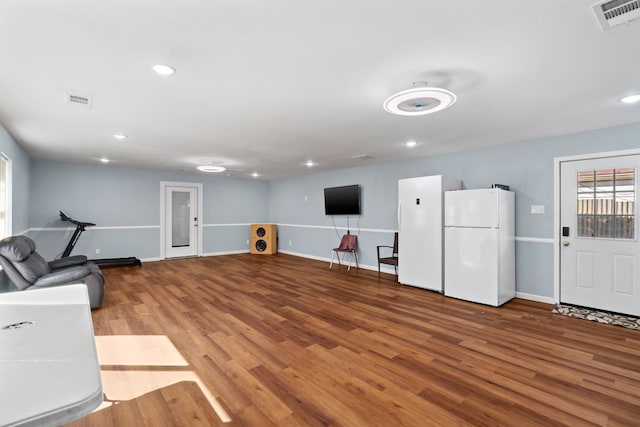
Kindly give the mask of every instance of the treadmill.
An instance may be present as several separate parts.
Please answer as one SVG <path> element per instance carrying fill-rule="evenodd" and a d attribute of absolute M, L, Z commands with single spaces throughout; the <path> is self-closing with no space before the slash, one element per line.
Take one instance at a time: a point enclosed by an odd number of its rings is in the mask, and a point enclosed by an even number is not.
<path fill-rule="evenodd" d="M 95 226 L 95 223 L 78 221 L 70 217 L 60 210 L 59 213 L 61 221 L 69 222 L 75 225 L 76 228 L 63 253 L 62 258 L 70 256 L 70 255 L 78 240 L 81 234 L 85 231 L 86 227 Z M 125 257 L 123 258 L 114 258 L 94 259 L 88 260 L 100 266 L 116 266 L 135 265 L 140 266 L 142 265 L 141 260 L 135 257 Z"/>

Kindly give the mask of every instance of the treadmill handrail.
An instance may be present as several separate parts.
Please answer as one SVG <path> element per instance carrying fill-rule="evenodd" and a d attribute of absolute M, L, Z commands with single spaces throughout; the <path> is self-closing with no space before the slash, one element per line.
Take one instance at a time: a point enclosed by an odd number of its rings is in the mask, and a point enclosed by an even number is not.
<path fill-rule="evenodd" d="M 89 226 L 95 226 L 96 224 L 94 223 L 77 221 L 73 219 L 67 215 L 61 210 L 59 212 L 60 217 L 62 221 L 70 222 L 83 229 L 84 231 L 84 227 Z"/>

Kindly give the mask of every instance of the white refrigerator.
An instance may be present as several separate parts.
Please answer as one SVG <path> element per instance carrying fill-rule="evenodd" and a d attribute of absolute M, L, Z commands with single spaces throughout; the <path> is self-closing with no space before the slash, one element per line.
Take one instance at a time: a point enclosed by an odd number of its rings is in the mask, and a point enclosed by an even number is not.
<path fill-rule="evenodd" d="M 515 196 L 513 192 L 495 188 L 487 189 L 466 190 L 446 193 L 444 206 L 445 262 L 445 281 L 444 292 L 446 296 L 494 306 L 500 306 L 515 296 Z"/>
<path fill-rule="evenodd" d="M 399 200 L 398 205 L 399 249 L 398 281 L 402 284 L 414 286 L 439 292 L 443 291 L 443 213 L 444 191 L 461 188 L 461 181 L 440 175 L 422 177 L 403 179 L 398 181 Z"/>

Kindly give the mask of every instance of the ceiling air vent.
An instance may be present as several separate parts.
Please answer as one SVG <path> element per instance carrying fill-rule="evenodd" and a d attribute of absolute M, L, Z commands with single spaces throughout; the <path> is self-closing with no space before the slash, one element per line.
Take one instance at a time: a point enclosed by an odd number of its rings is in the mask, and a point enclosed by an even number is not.
<path fill-rule="evenodd" d="M 91 107 L 91 99 L 88 97 L 80 95 L 72 94 L 66 94 L 66 99 L 67 103 L 80 106 Z"/>
<path fill-rule="evenodd" d="M 625 24 L 640 17 L 640 0 L 607 0 L 598 2 L 592 5 L 593 10 L 603 30 L 608 30 L 619 25 Z"/>
<path fill-rule="evenodd" d="M 352 159 L 363 160 L 367 160 L 375 158 L 375 156 L 368 154 L 358 154 L 360 155 L 355 155 L 351 157 Z"/>

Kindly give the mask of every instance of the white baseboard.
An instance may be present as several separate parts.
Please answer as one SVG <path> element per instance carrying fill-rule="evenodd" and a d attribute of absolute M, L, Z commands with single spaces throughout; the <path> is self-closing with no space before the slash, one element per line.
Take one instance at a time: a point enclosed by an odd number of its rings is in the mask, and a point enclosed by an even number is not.
<path fill-rule="evenodd" d="M 524 299 L 550 304 L 554 304 L 556 303 L 552 297 L 547 297 L 538 295 L 519 292 L 516 292 L 516 297 L 519 298 Z M 324 261 L 328 263 L 332 260 L 326 257 L 322 257 L 316 256 L 300 253 L 289 251 L 281 250 L 278 252 L 290 255 L 320 261 Z M 377 266 L 366 265 L 360 264 L 360 268 L 375 271 L 377 272 Z M 391 274 L 395 274 L 394 270 L 389 268 L 381 267 L 381 272 Z"/>
<path fill-rule="evenodd" d="M 315 256 L 306 254 L 283 250 L 279 250 L 278 252 L 289 255 L 320 261 L 324 261 L 328 263 L 331 263 L 331 258 Z M 378 270 L 377 266 L 367 265 L 363 264 L 359 264 L 359 268 L 363 269 L 370 270 L 377 272 Z M 381 266 L 381 272 L 395 275 L 395 270 Z M 355 262 L 351 265 L 354 266 Z"/>
<path fill-rule="evenodd" d="M 539 302 L 550 304 L 556 304 L 555 300 L 551 297 L 547 297 L 538 295 L 519 292 L 516 292 L 516 297 L 519 298 Z"/>
<path fill-rule="evenodd" d="M 550 304 L 555 304 L 554 298 L 520 292 L 516 292 L 516 297 L 523 299 L 539 302 Z M 279 250 L 278 252 L 288 255 L 330 263 L 331 259 L 327 257 L 323 257 L 283 250 Z M 201 256 L 215 256 L 239 254 L 250 253 L 250 250 L 240 250 L 238 251 L 229 251 L 206 253 Z M 377 272 L 377 266 L 375 266 L 360 264 L 360 268 Z M 381 267 L 381 272 L 389 274 L 395 274 L 394 270 L 389 268 Z M 151 262 L 160 261 L 163 259 L 155 257 L 157 258 L 150 258 L 142 259 L 142 262 Z"/>
<path fill-rule="evenodd" d="M 204 257 L 230 255 L 247 253 L 251 252 L 248 250 L 240 250 L 236 251 L 225 251 L 219 252 L 205 253 L 200 256 Z M 149 258 L 141 259 L 142 262 L 153 262 L 165 260 L 163 258 L 157 257 L 152 257 L 154 258 Z"/>
<path fill-rule="evenodd" d="M 232 255 L 239 254 L 250 253 L 250 250 L 237 250 L 235 251 L 223 251 L 219 252 L 203 253 L 201 256 L 205 257 L 214 256 Z"/>

